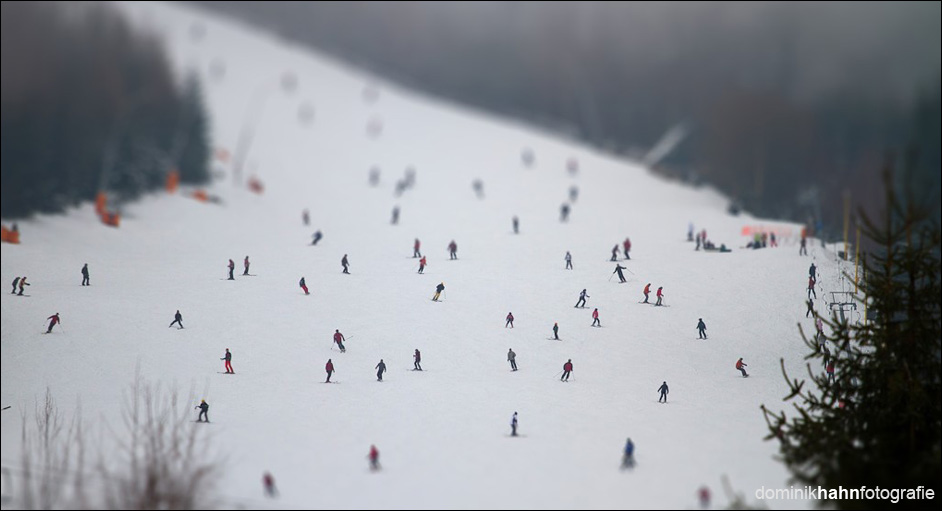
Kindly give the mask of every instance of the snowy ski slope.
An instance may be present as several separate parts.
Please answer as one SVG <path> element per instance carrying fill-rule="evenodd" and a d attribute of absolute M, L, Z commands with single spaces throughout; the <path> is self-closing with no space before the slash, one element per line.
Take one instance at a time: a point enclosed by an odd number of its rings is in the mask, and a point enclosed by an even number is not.
<path fill-rule="evenodd" d="M 233 150 L 251 96 L 268 94 L 248 163 L 266 186 L 262 196 L 232 185 L 229 175 L 210 188 L 222 206 L 159 193 L 127 207 L 120 229 L 105 227 L 96 220 L 92 205 L 19 223 L 22 245 L 2 245 L 2 279 L 29 276 L 28 297 L 2 296 L 2 405 L 2 460 L 7 467 L 19 460 L 21 417 L 49 387 L 66 411 L 80 403 L 86 422 L 119 425 L 122 396 L 138 365 L 145 377 L 180 389 L 191 409 L 203 397 L 211 404 L 211 442 L 229 460 L 220 495 L 250 507 L 337 508 L 585 508 L 694 507 L 699 486 L 710 486 L 716 507 L 727 504 L 719 482 L 723 474 L 752 501 L 758 487 L 788 487 L 786 469 L 774 459 L 759 404 L 784 408 L 780 356 L 794 374 L 803 374 L 803 347 L 795 323 L 811 328 L 804 306 L 808 264 L 818 263 L 823 290 L 839 288 L 833 255 L 811 246 L 812 257 L 799 257 L 794 238 L 775 249 L 744 251 L 743 225 L 799 230 L 795 225 L 726 214 L 722 195 L 665 181 L 636 165 L 492 116 L 422 97 L 241 25 L 176 5 L 122 4 L 135 21 L 163 30 L 175 65 L 206 70 L 213 59 L 225 59 L 225 77 L 205 83 L 215 145 Z M 688 221 L 735 250 L 727 254 L 696 252 L 685 239 Z M 628 237 L 633 243 L 627 284 L 611 277 L 610 248 Z M 639 304 L 645 283 L 664 287 L 666 308 Z M 618 470 L 625 438 L 635 441 L 637 466 L 631 473 Z M 392 187 L 409 165 L 416 169 L 416 186 L 396 199 Z M 262 498 L 261 475 L 270 469 L 282 496 L 275 502 Z M 581 190 L 567 223 L 559 222 L 559 209 L 574 184 Z M 419 238 L 430 265 L 421 276 L 412 255 L 413 238 Z M 297 121 L 297 106 L 306 99 L 315 107 L 314 121 L 306 127 Z M 365 457 L 372 443 L 380 449 L 383 471 L 371 474 Z M 277 85 L 284 72 L 296 73 L 298 90 L 286 95 Z M 322 385 L 327 359 L 333 358 L 339 385 Z M 344 355 L 331 348 L 335 328 L 349 337 Z M 59 311 L 63 324 L 46 336 L 43 318 Z M 537 164 L 528 169 L 519 162 L 522 147 L 533 147 Z M 368 137 L 365 125 L 375 117 L 385 124 L 381 137 Z M 232 351 L 235 376 L 221 375 L 225 347 Z M 195 42 L 188 31 L 196 19 L 206 24 L 206 37 Z M 671 387 L 668 405 L 658 404 L 656 389 L 665 379 Z M 555 376 L 570 357 L 575 371 L 566 385 Z M 509 438 L 512 412 L 519 412 L 521 438 Z M 410 372 L 415 348 L 422 351 L 424 372 Z M 367 185 L 368 168 L 382 168 L 380 186 Z M 382 357 L 390 370 L 379 384 L 373 368 Z M 80 287 L 80 267 L 88 262 L 92 286 Z M 573 177 L 564 167 L 568 157 L 578 158 L 581 170 Z M 695 324 L 703 317 L 710 339 L 698 341 Z M 810 506 L 806 501 L 767 502 L 773 508 Z M 363 101 L 367 84 L 378 85 L 378 101 Z M 582 288 L 590 294 L 586 310 L 573 307 Z M 440 281 L 447 285 L 443 302 L 429 300 Z M 225 281 L 228 258 L 236 260 L 236 281 Z M 186 329 L 166 328 L 179 308 Z M 752 377 L 743 379 L 733 365 L 741 356 Z M 446 245 L 455 239 L 460 260 L 449 262 Z M 517 353 L 518 372 L 509 372 L 508 347 Z M 599 307 L 602 328 L 590 328 L 593 307 Z M 478 200 L 470 184 L 483 180 L 485 197 Z M 352 275 L 341 274 L 340 259 L 348 253 Z M 246 254 L 254 277 L 239 277 Z M 401 206 L 399 225 L 389 224 L 393 206 Z M 305 297 L 296 284 L 303 275 L 312 293 Z M 559 323 L 562 342 L 550 340 L 554 321 Z M 325 235 L 315 248 L 308 243 L 317 228 Z M 573 254 L 574 271 L 564 270 L 565 251 Z M 302 226 L 302 209 L 310 208 L 312 226 Z M 512 216 L 520 216 L 520 235 L 511 233 Z M 515 329 L 503 328 L 508 311 L 515 315 Z"/>

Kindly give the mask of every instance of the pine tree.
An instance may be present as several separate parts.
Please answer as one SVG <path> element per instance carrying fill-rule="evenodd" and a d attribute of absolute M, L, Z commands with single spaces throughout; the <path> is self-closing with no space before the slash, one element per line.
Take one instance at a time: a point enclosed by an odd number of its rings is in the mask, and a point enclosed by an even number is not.
<path fill-rule="evenodd" d="M 798 483 L 833 489 L 869 487 L 913 489 L 921 485 L 934 491 L 939 497 L 942 459 L 940 419 L 940 358 L 942 351 L 940 344 L 940 229 L 929 208 L 921 208 L 908 195 L 904 201 L 894 188 L 889 165 L 885 171 L 886 207 L 880 222 L 872 222 L 863 214 L 863 232 L 876 248 L 865 260 L 864 299 L 871 319 L 856 324 L 839 320 L 827 323 L 833 330 L 827 339 L 835 365 L 835 378 L 832 384 L 817 368 L 826 355 L 816 342 L 801 334 L 811 352 L 805 357 L 810 381 L 790 379 L 782 359 L 782 370 L 791 392 L 784 400 L 793 402 L 794 414 L 776 413 L 762 406 L 771 433 L 765 439 L 778 439 L 782 458 Z M 873 507 L 876 502 L 863 500 L 821 501 L 844 510 Z M 926 507 L 927 500 L 902 500 L 893 507 Z"/>
<path fill-rule="evenodd" d="M 188 76 L 183 88 L 180 119 L 178 132 L 172 150 L 172 156 L 178 160 L 181 181 L 185 183 L 197 184 L 204 183 L 209 180 L 209 168 L 211 146 L 209 135 L 209 121 L 204 105 L 201 84 L 195 75 Z"/>

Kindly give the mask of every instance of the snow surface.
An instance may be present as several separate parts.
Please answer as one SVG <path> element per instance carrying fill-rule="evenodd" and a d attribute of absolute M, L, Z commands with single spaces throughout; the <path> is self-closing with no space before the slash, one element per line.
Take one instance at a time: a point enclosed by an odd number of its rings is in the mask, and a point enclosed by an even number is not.
<path fill-rule="evenodd" d="M 251 96 L 271 89 L 248 163 L 266 186 L 261 196 L 222 180 L 209 189 L 225 201 L 219 206 L 160 192 L 126 208 L 119 230 L 100 225 L 90 204 L 61 215 L 21 221 L 22 245 L 2 244 L 2 279 L 29 276 L 28 299 L 2 294 L 2 405 L 2 465 L 17 465 L 23 411 L 30 412 L 48 387 L 67 412 L 80 405 L 86 422 L 119 426 L 122 397 L 139 364 L 145 378 L 175 387 L 194 405 L 204 397 L 210 404 L 212 446 L 228 458 L 221 496 L 249 507 L 374 508 L 692 508 L 700 485 L 710 486 L 716 507 L 728 503 L 719 483 L 723 474 L 753 503 L 755 489 L 788 487 L 788 472 L 775 456 L 759 406 L 785 409 L 780 356 L 794 375 L 803 375 L 805 349 L 795 325 L 813 326 L 803 315 L 808 264 L 818 263 L 823 290 L 840 287 L 834 255 L 811 246 L 812 257 L 799 257 L 794 238 L 777 249 L 742 251 L 744 224 L 799 230 L 792 224 L 727 215 L 721 194 L 668 182 L 631 163 L 504 120 L 418 95 L 240 24 L 177 5 L 122 3 L 136 21 L 163 31 L 176 66 L 206 70 L 213 59 L 225 59 L 225 77 L 206 81 L 215 145 L 233 150 Z M 696 252 L 685 239 L 688 221 L 735 250 L 727 254 Z M 633 245 L 628 284 L 617 284 L 608 255 L 628 235 Z M 645 283 L 664 287 L 666 308 L 639 304 Z M 395 199 L 392 186 L 409 165 L 416 169 L 416 186 Z M 581 189 L 568 223 L 559 222 L 559 208 L 574 183 Z M 636 443 L 636 469 L 618 470 L 626 437 Z M 275 501 L 264 500 L 260 478 L 269 469 L 282 495 Z M 430 265 L 421 276 L 412 257 L 413 238 L 419 238 Z M 286 70 L 298 76 L 298 90 L 286 95 L 276 86 Z M 305 99 L 316 107 L 309 127 L 297 122 L 297 107 Z M 372 443 L 380 449 L 382 472 L 370 473 L 366 455 Z M 339 385 L 322 385 L 327 358 L 333 358 Z M 219 374 L 225 347 L 232 350 L 235 376 Z M 64 322 L 50 335 L 43 335 L 45 318 L 58 311 Z M 349 337 L 344 355 L 331 348 L 335 328 Z M 376 117 L 385 123 L 381 137 L 368 137 L 365 125 Z M 537 164 L 528 169 L 519 162 L 522 148 L 533 147 Z M 557 375 L 568 358 L 575 369 L 569 384 L 559 383 Z M 205 39 L 194 41 L 189 29 L 196 19 L 207 27 Z M 668 405 L 659 404 L 656 390 L 665 379 L 671 388 Z M 364 101 L 362 91 L 371 83 L 381 92 L 375 104 Z M 709 341 L 699 341 L 694 327 L 701 316 L 708 326 Z M 413 349 L 422 350 L 424 372 L 411 372 Z M 381 185 L 368 187 L 368 168 L 382 168 Z M 382 357 L 390 370 L 379 384 L 373 368 Z M 809 501 L 766 502 L 773 508 L 811 506 Z M 733 364 L 743 356 L 752 377 L 743 380 Z M 92 286 L 80 287 L 80 267 L 88 262 Z M 573 177 L 564 168 L 569 157 L 579 158 L 580 172 Z M 519 412 L 519 438 L 509 437 L 512 412 Z M 573 308 L 582 288 L 591 296 L 586 309 Z M 443 302 L 429 300 L 440 281 L 447 285 Z M 236 281 L 225 281 L 227 259 L 236 261 Z M 507 348 L 516 351 L 519 372 L 509 372 Z M 179 308 L 186 329 L 166 328 Z M 449 262 L 446 245 L 455 239 L 460 260 Z M 240 277 L 243 256 L 250 255 L 252 277 Z M 592 307 L 599 307 L 602 328 L 590 328 Z M 477 199 L 470 183 L 483 179 L 485 199 Z M 304 297 L 296 282 L 304 275 L 313 294 Z M 340 258 L 348 253 L 352 274 L 341 274 Z M 389 224 L 394 204 L 402 208 L 399 225 Z M 563 270 L 565 251 L 572 251 L 574 271 Z M 317 247 L 308 246 L 315 229 L 325 233 Z M 310 208 L 312 226 L 301 225 L 302 209 Z M 515 328 L 503 328 L 507 311 L 514 312 Z M 520 235 L 511 233 L 512 216 L 520 216 Z M 553 322 L 559 322 L 561 342 L 551 340 Z"/>

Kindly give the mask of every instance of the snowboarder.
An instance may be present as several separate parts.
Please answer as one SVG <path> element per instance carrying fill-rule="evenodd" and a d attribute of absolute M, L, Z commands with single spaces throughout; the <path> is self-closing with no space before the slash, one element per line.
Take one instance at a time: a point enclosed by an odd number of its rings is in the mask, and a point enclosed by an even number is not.
<path fill-rule="evenodd" d="M 657 300 L 655 305 L 657 306 L 661 306 L 662 304 L 662 299 L 664 295 L 662 291 L 664 287 L 659 287 L 656 293 Z"/>
<path fill-rule="evenodd" d="M 422 255 L 420 252 L 420 241 L 417 237 L 414 242 L 414 253 L 413 258 L 422 257 Z"/>
<path fill-rule="evenodd" d="M 244 261 L 244 271 L 242 275 L 244 276 L 248 276 L 249 274 L 249 268 L 250 264 L 248 256 L 245 256 Z"/>
<path fill-rule="evenodd" d="M 807 251 L 806 247 L 807 243 L 806 238 L 805 236 L 802 236 L 800 242 L 800 246 L 799 255 L 807 255 Z"/>
<path fill-rule="evenodd" d="M 395 226 L 398 222 L 399 217 L 400 209 L 398 206 L 394 206 L 392 213 L 391 224 Z"/>
<path fill-rule="evenodd" d="M 596 326 L 601 327 L 600 321 L 599 318 L 598 310 L 599 309 L 595 308 L 592 314 L 593 320 L 593 322 L 591 326 Z"/>
<path fill-rule="evenodd" d="M 445 287 L 443 282 L 440 283 L 440 284 L 436 286 L 436 292 L 432 299 L 434 301 L 438 301 L 441 294 L 444 291 Z"/>
<path fill-rule="evenodd" d="M 659 403 L 663 401 L 665 404 L 667 401 L 667 396 L 669 392 L 669 390 L 668 386 L 665 381 L 664 381 L 658 390 L 660 392 Z"/>
<path fill-rule="evenodd" d="M 331 359 L 329 359 L 326 364 L 325 369 L 327 376 L 325 383 L 330 383 L 330 379 L 332 374 L 334 371 L 334 367 Z"/>
<path fill-rule="evenodd" d="M 377 369 L 377 377 L 378 381 L 383 381 L 383 374 L 386 370 L 386 366 L 383 360 L 381 359 L 379 363 L 375 366 L 375 369 Z"/>
<path fill-rule="evenodd" d="M 20 279 L 19 284 L 19 292 L 16 294 L 19 296 L 23 296 L 24 290 L 24 286 L 27 286 L 32 285 L 27 282 L 27 276 L 26 278 L 25 276 Z"/>
<path fill-rule="evenodd" d="M 81 273 L 83 277 L 82 284 L 80 285 L 85 286 L 89 286 L 90 284 L 88 265 L 86 262 L 81 269 Z"/>
<path fill-rule="evenodd" d="M 277 495 L 277 491 L 275 487 L 273 476 L 269 472 L 265 472 L 263 476 L 263 486 L 266 496 L 270 498 L 275 498 Z"/>
<path fill-rule="evenodd" d="M 341 260 L 341 264 L 343 268 L 343 273 L 345 274 L 349 274 L 348 268 L 349 264 L 346 253 Z"/>
<path fill-rule="evenodd" d="M 17 290 L 17 287 L 20 281 L 21 277 L 15 277 L 15 278 L 12 283 L 12 289 L 11 294 L 16 294 Z"/>
<path fill-rule="evenodd" d="M 519 220 L 517 216 L 512 217 L 512 222 L 514 233 L 515 234 L 519 234 Z"/>
<path fill-rule="evenodd" d="M 311 245 L 316 245 L 321 238 L 323 237 L 321 231 L 317 230 L 312 236 L 312 241 Z"/>
<path fill-rule="evenodd" d="M 379 453 L 375 445 L 371 445 L 370 451 L 368 456 L 369 458 L 371 471 L 378 471 L 380 468 L 378 460 L 379 456 Z"/>
<path fill-rule="evenodd" d="M 228 374 L 234 374 L 234 370 L 232 369 L 231 362 L 231 354 L 228 348 L 226 348 L 224 357 L 219 360 L 225 360 L 225 372 Z"/>
<path fill-rule="evenodd" d="M 573 366 L 570 358 L 563 366 L 563 373 L 561 377 L 561 381 L 568 381 L 570 374 L 573 370 Z"/>
<path fill-rule="evenodd" d="M 453 240 L 449 243 L 448 248 L 450 255 L 450 260 L 454 260 L 457 259 L 456 250 L 457 252 L 457 246 L 454 240 Z"/>
<path fill-rule="evenodd" d="M 813 302 L 813 300 L 809 297 L 807 301 L 806 302 L 807 305 L 806 318 L 814 315 Z"/>
<path fill-rule="evenodd" d="M 346 351 L 342 341 L 345 341 L 345 337 L 339 331 L 337 328 L 333 336 L 333 340 L 338 346 L 342 354 Z"/>
<path fill-rule="evenodd" d="M 511 423 L 510 423 L 512 430 L 511 436 L 517 436 L 517 432 L 516 432 L 518 424 L 517 414 L 516 410 L 512 417 Z"/>
<path fill-rule="evenodd" d="M 634 465 L 634 459 L 633 457 L 634 445 L 631 439 L 628 438 L 625 445 L 622 463 L 622 469 L 631 469 Z"/>
<path fill-rule="evenodd" d="M 580 294 L 579 299 L 574 307 L 579 308 L 580 306 L 584 307 L 586 302 L 586 298 L 590 297 L 591 296 L 587 295 L 587 290 L 583 289 Z"/>
<path fill-rule="evenodd" d="M 228 280 L 234 280 L 234 269 L 235 265 L 233 260 L 229 259 L 227 267 L 228 267 Z"/>
<path fill-rule="evenodd" d="M 512 368 L 512 371 L 517 371 L 517 366 L 515 361 L 516 353 L 511 349 L 509 349 L 507 357 L 508 362 L 509 361 Z"/>
<path fill-rule="evenodd" d="M 304 209 L 302 213 L 302 219 L 304 226 L 309 226 L 310 221 L 310 217 L 308 209 Z"/>
<path fill-rule="evenodd" d="M 168 328 L 173 326 L 174 324 L 178 324 L 180 329 L 184 328 L 182 324 L 182 315 L 179 310 L 177 310 L 174 316 L 175 318 L 173 322 L 168 326 Z"/>
<path fill-rule="evenodd" d="M 644 297 L 644 301 L 641 303 L 649 303 L 649 296 L 651 283 L 647 283 L 643 291 Z"/>
<path fill-rule="evenodd" d="M 554 338 L 555 340 L 559 340 L 558 333 L 559 328 L 558 326 L 558 322 L 554 322 L 553 333 L 554 331 Z"/>
<path fill-rule="evenodd" d="M 505 329 L 509 324 L 510 328 L 513 328 L 513 322 L 514 318 L 511 312 L 509 312 L 506 318 Z"/>
<path fill-rule="evenodd" d="M 414 357 L 414 370 L 422 371 L 421 364 L 420 366 L 421 359 L 421 355 L 419 350 L 415 348 Z"/>
<path fill-rule="evenodd" d="M 626 282 L 626 278 L 624 277 L 623 270 L 627 269 L 627 268 L 620 265 L 621 264 L 616 264 L 616 267 L 614 272 L 612 273 L 617 273 L 621 283 L 625 283 Z"/>
<path fill-rule="evenodd" d="M 808 286 L 808 299 L 812 298 L 813 295 L 816 300 L 815 284 L 816 284 L 814 277 L 809 277 Z"/>
<path fill-rule="evenodd" d="M 707 337 L 705 332 L 706 328 L 706 326 L 702 319 L 703 318 L 699 318 L 698 323 L 696 328 L 698 329 L 699 333 L 699 338 L 702 339 L 706 339 Z"/>
<path fill-rule="evenodd" d="M 427 261 L 425 256 L 422 256 L 419 262 L 419 267 L 418 272 L 419 274 L 423 274 L 425 266 L 427 265 Z"/>
<path fill-rule="evenodd" d="M 572 270 L 573 268 L 572 263 L 572 259 L 571 255 L 569 251 L 567 251 L 565 256 L 566 268 L 567 269 Z"/>
<path fill-rule="evenodd" d="M 625 241 L 623 243 L 625 258 L 626 259 L 630 260 L 630 254 L 631 244 L 630 239 L 626 237 Z"/>
<path fill-rule="evenodd" d="M 209 406 L 207 402 L 203 399 L 199 405 L 194 409 L 199 409 L 200 411 L 197 422 L 209 422 L 208 416 L 208 412 Z"/>
<path fill-rule="evenodd" d="M 827 382 L 832 383 L 836 380 L 835 375 L 834 360 L 830 359 L 826 366 Z"/>
<path fill-rule="evenodd" d="M 58 312 L 46 319 L 50 321 L 46 334 L 51 333 L 52 330 L 55 325 L 61 322 L 60 317 L 59 319 L 59 314 Z"/>
<path fill-rule="evenodd" d="M 568 219 L 570 208 L 568 204 L 564 203 L 561 207 L 560 212 L 561 210 L 561 214 L 560 221 L 565 223 Z"/>
<path fill-rule="evenodd" d="M 746 366 L 747 368 L 747 364 L 743 362 L 743 358 L 741 356 L 736 363 L 735 366 L 737 370 L 741 371 L 741 373 L 744 378 L 749 376 L 745 369 Z"/>
<path fill-rule="evenodd" d="M 309 291 L 306 285 L 305 277 L 302 276 L 302 277 L 299 282 L 299 285 L 306 295 L 309 295 Z"/>
<path fill-rule="evenodd" d="M 610 261 L 614 262 L 617 261 L 618 251 L 618 246 L 617 244 L 613 247 Z"/>

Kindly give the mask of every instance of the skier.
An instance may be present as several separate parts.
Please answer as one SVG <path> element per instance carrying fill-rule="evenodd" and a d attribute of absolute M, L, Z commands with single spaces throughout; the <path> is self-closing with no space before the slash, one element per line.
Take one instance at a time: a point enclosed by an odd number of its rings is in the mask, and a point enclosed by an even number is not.
<path fill-rule="evenodd" d="M 801 237 L 799 255 L 807 255 L 807 251 L 806 247 L 807 243 L 806 238 L 804 235 Z"/>
<path fill-rule="evenodd" d="M 568 216 L 570 211 L 570 208 L 568 204 L 564 203 L 561 207 L 561 216 L 560 220 L 561 222 L 565 222 L 568 220 Z"/>
<path fill-rule="evenodd" d="M 249 268 L 250 264 L 248 256 L 245 256 L 244 261 L 244 271 L 242 275 L 244 276 L 248 276 L 249 274 Z"/>
<path fill-rule="evenodd" d="M 514 234 L 519 234 L 519 220 L 517 216 L 514 216 L 512 220 Z"/>
<path fill-rule="evenodd" d="M 814 263 L 812 262 L 809 268 L 809 277 L 810 277 L 816 280 L 816 267 Z"/>
<path fill-rule="evenodd" d="M 225 360 L 225 372 L 228 374 L 234 374 L 234 370 L 232 369 L 231 362 L 231 354 L 228 348 L 226 348 L 224 357 L 219 360 Z"/>
<path fill-rule="evenodd" d="M 568 381 L 570 374 L 573 370 L 573 366 L 570 358 L 563 366 L 563 373 L 561 377 L 561 381 Z"/>
<path fill-rule="evenodd" d="M 658 390 L 660 392 L 659 403 L 663 401 L 665 404 L 667 401 L 667 396 L 669 392 L 669 390 L 668 386 L 665 381 L 664 381 Z"/>
<path fill-rule="evenodd" d="M 834 360 L 830 359 L 826 366 L 827 382 L 832 383 L 836 380 L 835 375 Z"/>
<path fill-rule="evenodd" d="M 200 405 L 194 408 L 200 410 L 197 422 L 204 422 L 205 417 L 205 422 L 209 422 L 208 416 L 208 412 L 209 406 L 204 399 L 202 399 Z"/>
<path fill-rule="evenodd" d="M 816 337 L 820 343 L 822 337 L 824 336 L 823 327 L 823 321 L 820 316 L 816 316 L 815 322 L 816 332 Z"/>
<path fill-rule="evenodd" d="M 50 322 L 46 333 L 51 333 L 52 330 L 55 325 L 61 322 L 60 317 L 59 319 L 59 314 L 58 312 L 53 315 L 47 318 Z"/>
<path fill-rule="evenodd" d="M 375 369 L 377 369 L 377 378 L 379 382 L 383 381 L 383 374 L 386 370 L 386 366 L 383 360 L 381 359 L 379 363 L 375 366 Z"/>
<path fill-rule="evenodd" d="M 628 438 L 625 445 L 622 466 L 623 469 L 628 469 L 633 468 L 634 464 L 633 452 L 634 450 L 634 445 L 630 438 Z"/>
<path fill-rule="evenodd" d="M 808 298 L 810 299 L 813 295 L 816 300 L 815 284 L 816 284 L 814 277 L 813 279 L 813 277 L 809 277 L 808 286 Z"/>
<path fill-rule="evenodd" d="M 508 362 L 509 361 L 512 368 L 512 371 L 517 371 L 517 366 L 515 361 L 516 353 L 511 349 L 509 349 L 507 357 Z"/>
<path fill-rule="evenodd" d="M 419 262 L 419 267 L 418 272 L 419 274 L 423 274 L 425 266 L 427 265 L 427 261 L 425 256 L 422 256 Z"/>
<path fill-rule="evenodd" d="M 306 285 L 305 278 L 303 275 L 299 282 L 299 286 L 301 287 L 305 294 L 305 295 L 309 295 L 309 291 Z"/>
<path fill-rule="evenodd" d="M 578 198 L 579 190 L 577 186 L 573 185 L 574 186 L 571 186 L 569 190 L 569 194 L 570 202 L 576 202 L 577 198 Z"/>
<path fill-rule="evenodd" d="M 599 318 L 598 310 L 599 309 L 595 308 L 592 314 L 593 320 L 593 322 L 591 326 L 596 326 L 601 327 L 600 321 Z"/>
<path fill-rule="evenodd" d="M 630 260 L 630 254 L 631 244 L 630 239 L 626 237 L 625 241 L 623 243 L 624 252 L 625 256 L 626 259 Z"/>
<path fill-rule="evenodd" d="M 457 246 L 454 240 L 453 240 L 448 244 L 448 249 L 450 253 L 450 260 L 454 260 L 457 259 L 456 250 L 457 252 Z"/>
<path fill-rule="evenodd" d="M 743 362 L 743 358 L 741 356 L 736 363 L 735 365 L 736 369 L 741 371 L 741 373 L 744 378 L 749 376 L 745 369 L 745 367 L 748 365 Z"/>
<path fill-rule="evenodd" d="M 421 359 L 421 355 L 419 350 L 415 348 L 414 357 L 414 370 L 422 371 L 421 364 L 420 366 Z"/>
<path fill-rule="evenodd" d="M 656 293 L 657 300 L 655 305 L 657 306 L 661 306 L 662 304 L 662 299 L 664 295 L 662 291 L 664 287 L 659 287 Z"/>
<path fill-rule="evenodd" d="M 698 329 L 699 333 L 699 338 L 702 339 L 706 339 L 707 337 L 705 333 L 706 327 L 705 323 L 703 321 L 700 317 L 696 328 Z"/>
<path fill-rule="evenodd" d="M 777 243 L 776 236 L 774 232 L 771 232 L 769 236 L 769 243 L 771 247 L 777 247 Z"/>
<path fill-rule="evenodd" d="M 174 317 L 175 317 L 174 321 L 168 326 L 168 328 L 173 326 L 174 324 L 178 324 L 180 329 L 184 328 L 182 324 L 182 315 L 179 310 L 177 310 Z"/>
<path fill-rule="evenodd" d="M 81 273 L 83 277 L 82 284 L 80 285 L 85 286 L 86 286 L 90 285 L 89 274 L 88 265 L 86 262 L 81 269 Z"/>
<path fill-rule="evenodd" d="M 228 280 L 234 280 L 234 278 L 233 274 L 235 265 L 233 260 L 229 259 L 228 265 L 228 269 L 229 273 Z"/>
<path fill-rule="evenodd" d="M 14 281 L 12 283 L 12 289 L 11 294 L 16 294 L 17 288 L 18 285 L 21 278 L 22 277 L 15 277 Z"/>
<path fill-rule="evenodd" d="M 376 167 L 372 167 L 369 172 L 369 184 L 375 187 L 379 183 L 380 175 L 380 170 Z"/>
<path fill-rule="evenodd" d="M 371 445 L 370 451 L 368 456 L 369 458 L 371 471 L 376 471 L 380 469 L 379 462 L 378 464 L 379 453 L 375 445 Z"/>
<path fill-rule="evenodd" d="M 509 325 L 512 329 L 513 327 L 513 322 L 514 318 L 511 312 L 509 312 L 506 318 L 505 329 Z"/>
<path fill-rule="evenodd" d="M 347 254 L 345 254 L 342 259 L 341 262 L 343 269 L 343 273 L 345 274 L 349 274 L 348 268 L 349 264 L 347 257 Z"/>
<path fill-rule="evenodd" d="M 323 237 L 321 231 L 317 230 L 312 236 L 312 241 L 311 245 L 316 245 L 321 238 Z"/>
<path fill-rule="evenodd" d="M 483 182 L 479 179 L 475 179 L 472 183 L 472 187 L 478 199 L 484 199 L 483 186 Z"/>
<path fill-rule="evenodd" d="M 558 333 L 559 328 L 558 326 L 558 322 L 555 322 L 553 327 L 554 337 L 555 340 L 559 340 Z"/>
<path fill-rule="evenodd" d="M 627 268 L 620 265 L 621 264 L 616 264 L 616 267 L 614 272 L 612 273 L 617 273 L 621 283 L 625 283 L 626 279 L 623 274 L 623 270 L 627 269 Z"/>
<path fill-rule="evenodd" d="M 698 234 L 697 232 L 695 241 L 696 241 L 695 251 L 699 251 L 701 244 L 701 236 L 699 232 Z"/>
<path fill-rule="evenodd" d="M 511 436 L 517 436 L 517 432 L 516 432 L 518 424 L 517 414 L 516 410 L 512 417 L 511 423 L 510 423 L 512 430 Z"/>
<path fill-rule="evenodd" d="M 445 287 L 443 282 L 440 283 L 440 284 L 436 286 L 436 292 L 432 299 L 434 301 L 438 301 L 439 299 L 440 294 L 444 291 Z"/>
<path fill-rule="evenodd" d="M 807 305 L 806 318 L 809 316 L 814 316 L 813 301 L 809 296 L 809 298 L 806 302 Z"/>
<path fill-rule="evenodd" d="M 395 206 L 392 211 L 392 216 L 391 223 L 392 225 L 396 225 L 398 223 L 399 215 L 400 210 L 398 206 Z"/>
<path fill-rule="evenodd" d="M 587 290 L 583 289 L 580 294 L 579 299 L 574 307 L 579 308 L 580 306 L 584 307 L 586 302 L 586 298 L 590 297 L 591 296 L 587 295 Z"/>
<path fill-rule="evenodd" d="M 702 509 L 708 509 L 710 505 L 710 492 L 709 487 L 703 486 L 699 489 L 698 494 L 700 505 Z"/>
<path fill-rule="evenodd" d="M 327 378 L 325 382 L 326 383 L 330 383 L 330 379 L 332 374 L 334 371 L 334 367 L 330 358 L 326 364 L 325 369 L 325 370 L 327 374 Z"/>
<path fill-rule="evenodd" d="M 309 226 L 310 218 L 309 212 L 308 209 L 304 209 L 302 213 L 302 219 L 304 226 Z"/>
<path fill-rule="evenodd" d="M 572 270 L 573 268 L 572 263 L 572 259 L 571 255 L 569 251 L 567 251 L 565 256 L 566 268 L 567 269 Z"/>
<path fill-rule="evenodd" d="M 694 227 L 691 221 L 688 225 L 687 240 L 688 242 L 693 241 L 694 241 Z"/>
<path fill-rule="evenodd" d="M 19 296 L 23 296 L 24 290 L 24 286 L 28 286 L 32 284 L 27 283 L 27 277 L 25 277 L 25 276 L 20 279 L 19 284 L 19 292 L 16 294 Z"/>
<path fill-rule="evenodd" d="M 618 251 L 618 246 L 617 244 L 613 247 L 610 261 L 614 262 L 617 261 Z"/>
<path fill-rule="evenodd" d="M 644 301 L 641 303 L 649 303 L 649 296 L 651 283 L 648 283 L 645 287 L 643 291 L 644 297 Z"/>
<path fill-rule="evenodd" d="M 346 351 L 342 341 L 345 341 L 345 337 L 339 331 L 337 328 L 333 336 L 333 340 L 338 346 L 342 354 Z"/>
<path fill-rule="evenodd" d="M 277 491 L 274 482 L 273 477 L 270 472 L 266 472 L 263 476 L 263 486 L 266 496 L 270 498 L 273 498 L 277 496 Z"/>
<path fill-rule="evenodd" d="M 417 237 L 414 242 L 414 253 L 413 258 L 422 257 L 422 255 L 420 252 L 420 241 Z"/>

